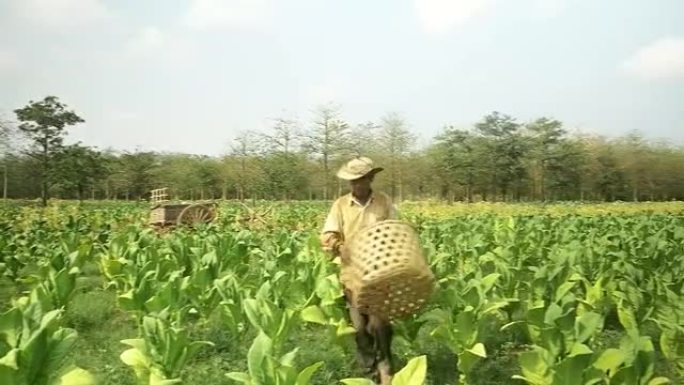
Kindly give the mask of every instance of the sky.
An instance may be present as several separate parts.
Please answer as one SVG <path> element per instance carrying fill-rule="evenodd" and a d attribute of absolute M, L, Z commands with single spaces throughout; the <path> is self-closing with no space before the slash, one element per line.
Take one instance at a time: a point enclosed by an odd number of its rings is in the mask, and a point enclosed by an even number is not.
<path fill-rule="evenodd" d="M 612 137 L 636 130 L 651 138 L 684 145 L 684 0 L 343 0 L 0 0 L 0 117 L 13 118 L 12 110 L 54 94 L 87 121 L 69 130 L 69 139 L 97 147 L 131 151 L 137 149 L 215 155 L 229 152 L 231 140 L 245 130 L 265 131 L 273 125 L 273 119 L 282 116 L 298 119 L 303 128 L 310 127 L 314 108 L 332 101 L 340 106 L 344 119 L 353 124 L 378 120 L 388 112 L 398 112 L 424 145 L 447 125 L 468 128 L 493 110 L 509 114 L 523 123 L 545 115 L 563 121 L 567 130 Z"/>

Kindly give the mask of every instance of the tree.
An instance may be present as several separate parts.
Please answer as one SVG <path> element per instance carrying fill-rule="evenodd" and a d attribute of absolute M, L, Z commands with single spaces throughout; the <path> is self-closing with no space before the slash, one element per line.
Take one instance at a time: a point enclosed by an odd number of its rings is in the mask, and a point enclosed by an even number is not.
<path fill-rule="evenodd" d="M 140 199 L 147 195 L 151 189 L 158 187 L 158 169 L 161 163 L 155 153 L 137 151 L 133 153 L 125 153 L 120 156 L 116 165 L 116 170 L 114 174 L 116 177 L 116 187 L 119 193 L 123 193 L 126 199 Z"/>
<path fill-rule="evenodd" d="M 275 119 L 271 134 L 262 134 L 261 138 L 263 142 L 263 148 L 272 153 L 280 153 L 289 154 L 293 152 L 297 152 L 299 149 L 301 138 L 301 133 L 299 129 L 297 120 L 293 118 L 283 117 L 279 117 Z"/>
<path fill-rule="evenodd" d="M 337 160 L 343 156 L 349 155 L 352 151 L 351 131 L 349 125 L 341 119 L 340 114 L 339 107 L 332 105 L 325 105 L 319 107 L 316 112 L 316 116 L 313 126 L 304 136 L 304 140 L 303 147 L 306 152 L 313 155 L 315 159 L 321 163 L 323 170 L 323 199 L 327 200 L 329 196 L 329 190 L 331 183 L 331 162 Z"/>
<path fill-rule="evenodd" d="M 390 180 L 390 189 L 391 195 L 394 199 L 398 194 L 401 201 L 403 184 L 404 183 L 402 170 L 415 138 L 409 131 L 405 121 L 399 114 L 394 112 L 386 114 L 381 120 L 380 131 L 378 137 L 378 142 L 382 155 L 388 160 L 388 164 Z"/>
<path fill-rule="evenodd" d="M 307 189 L 308 179 L 305 166 L 306 160 L 303 156 L 291 153 L 278 152 L 263 157 L 260 162 L 262 171 L 264 175 L 264 191 L 269 198 L 289 200 Z"/>
<path fill-rule="evenodd" d="M 3 200 L 7 199 L 8 187 L 8 158 L 11 152 L 12 145 L 12 141 L 14 134 L 13 126 L 10 122 L 0 118 L 0 160 L 2 160 L 2 170 L 3 174 L 2 187 L 2 196 Z"/>
<path fill-rule="evenodd" d="M 546 181 L 548 177 L 548 166 L 554 159 L 558 155 L 557 148 L 565 132 L 562 128 L 562 122 L 542 117 L 524 126 L 530 135 L 530 150 L 528 156 L 532 162 L 531 171 L 531 175 L 535 184 L 533 194 L 543 201 L 546 200 Z"/>
<path fill-rule="evenodd" d="M 379 138 L 379 133 L 381 128 L 382 127 L 371 121 L 370 121 L 356 125 L 354 128 L 350 129 L 349 142 L 351 155 L 362 156 L 369 156 L 375 158 L 381 154 L 382 150 L 382 144 Z"/>
<path fill-rule="evenodd" d="M 55 182 L 67 192 L 75 192 L 77 199 L 82 200 L 87 189 L 93 191 L 97 183 L 107 177 L 106 173 L 108 169 L 105 159 L 101 156 L 101 153 L 88 147 L 78 144 L 62 147 L 60 152 L 55 155 Z"/>
<path fill-rule="evenodd" d="M 467 201 L 472 203 L 474 190 L 477 182 L 484 175 L 482 167 L 482 159 L 486 156 L 485 151 L 485 141 L 481 138 L 469 131 L 457 129 L 453 127 L 447 127 L 441 135 L 437 136 L 435 146 L 432 152 L 436 166 L 441 170 L 441 174 L 449 182 L 445 187 L 452 185 L 458 185 L 464 187 Z"/>
<path fill-rule="evenodd" d="M 495 111 L 485 117 L 475 125 L 476 130 L 486 141 L 487 150 L 485 159 L 486 169 L 491 181 L 492 193 L 500 192 L 503 199 L 506 199 L 511 187 L 516 187 L 516 196 L 520 198 L 522 182 L 525 176 L 525 169 L 521 161 L 526 149 L 526 145 L 519 132 L 520 125 L 510 116 Z"/>
<path fill-rule="evenodd" d="M 642 191 L 649 188 L 648 180 L 654 161 L 651 150 L 643 137 L 636 132 L 632 132 L 627 135 L 617 140 L 616 147 L 616 156 L 618 160 L 620 170 L 628 181 L 632 193 L 631 197 L 633 201 L 638 201 Z"/>
<path fill-rule="evenodd" d="M 32 141 L 31 146 L 27 154 L 37 160 L 40 171 L 41 187 L 41 198 L 43 206 L 46 206 L 49 195 L 50 178 L 55 166 L 53 161 L 55 156 L 61 149 L 66 127 L 85 121 L 74 112 L 67 110 L 67 106 L 61 103 L 56 96 L 48 96 L 41 101 L 36 102 L 30 101 L 28 105 L 14 111 L 20 124 L 18 128 L 23 133 Z"/>
<path fill-rule="evenodd" d="M 584 147 L 580 141 L 563 138 L 556 143 L 546 159 L 544 163 L 544 177 L 543 182 L 544 188 L 541 197 L 545 200 L 550 194 L 553 200 L 562 199 L 572 199 L 583 198 L 583 187 L 586 179 L 585 173 L 588 163 L 588 155 Z"/>
<path fill-rule="evenodd" d="M 233 168 L 232 172 L 235 177 L 233 179 L 237 182 L 238 198 L 244 200 L 248 192 L 254 198 L 261 179 L 261 175 L 259 167 L 255 162 L 259 146 L 257 134 L 250 131 L 243 131 L 235 138 L 234 143 L 231 147 L 231 157 L 237 162 L 232 162 Z"/>

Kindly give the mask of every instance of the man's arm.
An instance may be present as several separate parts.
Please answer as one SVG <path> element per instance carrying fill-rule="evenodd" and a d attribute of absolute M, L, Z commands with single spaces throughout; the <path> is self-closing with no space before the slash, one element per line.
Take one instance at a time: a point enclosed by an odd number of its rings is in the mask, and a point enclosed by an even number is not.
<path fill-rule="evenodd" d="M 320 237 L 321 244 L 324 250 L 331 253 L 335 256 L 339 254 L 339 248 L 343 241 L 342 223 L 341 212 L 336 201 L 331 208 L 323 227 Z"/>

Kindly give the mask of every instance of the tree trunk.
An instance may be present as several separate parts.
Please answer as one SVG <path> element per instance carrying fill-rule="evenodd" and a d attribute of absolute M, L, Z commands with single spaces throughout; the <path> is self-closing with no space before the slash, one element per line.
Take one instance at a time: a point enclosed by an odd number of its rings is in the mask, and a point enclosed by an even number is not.
<path fill-rule="evenodd" d="M 5 163 L 3 166 L 3 200 L 7 200 L 8 184 L 7 166 Z"/>
<path fill-rule="evenodd" d="M 634 202 L 638 202 L 639 200 L 638 193 L 638 189 L 636 185 L 636 183 L 633 188 L 633 200 Z"/>
<path fill-rule="evenodd" d="M 323 198 L 324 200 L 328 200 L 328 182 L 329 174 L 328 155 L 326 154 L 323 155 L 324 165 L 324 181 Z"/>
<path fill-rule="evenodd" d="M 47 191 L 48 185 L 47 181 L 48 173 L 48 164 L 49 166 L 48 157 L 48 138 L 45 136 L 43 146 L 43 154 L 41 176 L 41 196 L 42 206 L 45 207 L 47 206 L 47 198 L 48 200 Z"/>

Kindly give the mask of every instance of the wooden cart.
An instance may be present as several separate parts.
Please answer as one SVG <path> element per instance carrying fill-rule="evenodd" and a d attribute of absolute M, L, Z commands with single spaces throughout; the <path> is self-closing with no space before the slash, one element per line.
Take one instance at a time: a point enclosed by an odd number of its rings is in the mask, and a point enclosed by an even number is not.
<path fill-rule="evenodd" d="M 152 206 L 150 215 L 149 224 L 158 228 L 165 228 L 171 226 L 182 226 L 180 225 L 192 226 L 203 223 L 209 223 L 216 219 L 217 215 L 217 203 L 212 201 L 198 202 L 170 202 L 167 188 L 151 190 L 151 200 Z"/>

